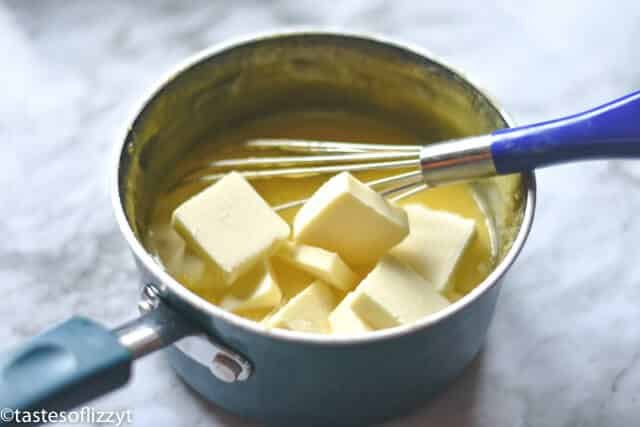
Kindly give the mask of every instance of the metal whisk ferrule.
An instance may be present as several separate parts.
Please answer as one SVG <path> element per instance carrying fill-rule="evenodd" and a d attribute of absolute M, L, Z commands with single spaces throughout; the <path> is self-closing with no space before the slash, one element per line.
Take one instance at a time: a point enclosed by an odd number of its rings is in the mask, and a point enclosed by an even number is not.
<path fill-rule="evenodd" d="M 482 135 L 426 145 L 421 148 L 420 155 L 420 166 L 425 184 L 430 187 L 456 182 L 472 180 L 497 175 L 491 151 L 491 145 L 493 141 L 493 135 Z"/>

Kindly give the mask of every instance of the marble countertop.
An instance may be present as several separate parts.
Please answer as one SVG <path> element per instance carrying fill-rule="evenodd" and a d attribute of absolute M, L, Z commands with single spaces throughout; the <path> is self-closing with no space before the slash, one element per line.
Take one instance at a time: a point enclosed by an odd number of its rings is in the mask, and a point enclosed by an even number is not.
<path fill-rule="evenodd" d="M 630 0 L 615 2 L 543 0 L 526 4 L 499 0 L 444 2 L 361 0 L 326 2 L 300 0 L 212 2 L 202 1 L 109 2 L 0 0 L 0 282 L 2 286 L 0 340 L 8 347 L 77 312 L 114 326 L 135 315 L 136 268 L 113 219 L 108 192 L 109 160 L 117 131 L 140 95 L 175 62 L 215 42 L 249 32 L 293 25 L 329 26 L 378 32 L 419 44 L 458 65 L 497 98 L 521 123 L 573 112 L 640 88 L 640 2 Z M 484 351 L 462 377 L 418 411 L 391 422 L 387 426 L 628 426 L 637 423 L 640 411 L 640 268 L 636 244 L 640 235 L 640 161 L 586 163 L 539 172 L 539 208 L 530 240 L 506 281 Z M 182 384 L 160 353 L 136 364 L 131 385 L 91 404 L 100 409 L 132 408 L 134 426 L 248 425 L 197 397 Z"/>

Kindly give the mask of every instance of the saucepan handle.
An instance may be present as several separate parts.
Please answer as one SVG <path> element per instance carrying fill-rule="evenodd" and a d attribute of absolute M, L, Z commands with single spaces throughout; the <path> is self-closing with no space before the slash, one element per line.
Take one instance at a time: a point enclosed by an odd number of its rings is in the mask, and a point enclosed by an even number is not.
<path fill-rule="evenodd" d="M 108 392 L 125 384 L 129 377 L 134 354 L 119 342 L 117 336 L 103 326 L 83 317 L 72 318 L 34 338 L 2 357 L 0 364 L 0 406 L 11 410 L 58 409 L 66 409 Z"/>
<path fill-rule="evenodd" d="M 0 407 L 3 411 L 20 410 L 65 410 L 90 400 L 122 386 L 127 382 L 130 376 L 132 362 L 137 358 L 168 345 L 185 336 L 195 333 L 190 323 L 164 303 L 157 302 L 156 306 L 140 317 L 113 331 L 85 317 L 74 317 L 32 339 L 0 357 Z M 11 421 L 9 416 L 3 413 L 3 421 Z"/>
<path fill-rule="evenodd" d="M 429 186 L 488 177 L 498 174 L 506 174 L 526 172 L 542 167 L 583 160 L 622 158 L 640 158 L 640 90 L 587 111 L 554 120 L 512 128 L 501 129 L 487 135 L 482 135 L 425 145 L 420 151 L 420 162 L 424 182 Z"/>
<path fill-rule="evenodd" d="M 492 134 L 491 155 L 497 172 L 503 174 L 527 171 L 551 165 L 582 160 L 617 158 L 640 158 L 640 90 L 595 108 L 578 114 L 537 124 L 499 130 Z"/>

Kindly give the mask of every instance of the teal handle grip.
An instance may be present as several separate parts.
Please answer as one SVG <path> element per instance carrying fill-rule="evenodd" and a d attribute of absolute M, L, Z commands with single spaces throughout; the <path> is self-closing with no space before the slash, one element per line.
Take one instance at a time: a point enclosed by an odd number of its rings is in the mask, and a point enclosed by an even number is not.
<path fill-rule="evenodd" d="M 73 317 L 62 324 L 35 337 L 25 344 L 7 354 L 0 356 L 0 408 L 7 408 L 25 410 L 63 410 L 73 407 L 124 385 L 129 380 L 133 356 L 130 351 L 120 344 L 115 334 L 97 323 L 82 317 Z"/>

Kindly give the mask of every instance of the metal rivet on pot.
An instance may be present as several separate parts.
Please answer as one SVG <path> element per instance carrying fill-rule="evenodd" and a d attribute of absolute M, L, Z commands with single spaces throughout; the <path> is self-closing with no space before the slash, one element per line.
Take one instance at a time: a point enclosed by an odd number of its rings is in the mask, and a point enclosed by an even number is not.
<path fill-rule="evenodd" d="M 228 346 L 224 345 L 208 336 L 203 334 L 200 334 L 186 337 L 176 342 L 174 346 L 186 356 L 205 368 L 210 370 L 213 375 L 224 382 L 230 383 L 243 382 L 250 378 L 253 373 L 252 365 L 246 357 Z"/>
<path fill-rule="evenodd" d="M 243 369 L 242 366 L 233 359 L 223 353 L 217 353 L 212 361 L 212 365 L 210 369 L 215 376 L 222 381 L 228 383 L 232 383 L 238 381 Z"/>
<path fill-rule="evenodd" d="M 160 301 L 159 298 L 159 292 L 155 286 L 149 284 L 145 285 L 141 293 L 141 299 L 138 303 L 138 309 L 141 314 L 143 314 L 151 311 L 158 307 Z"/>

